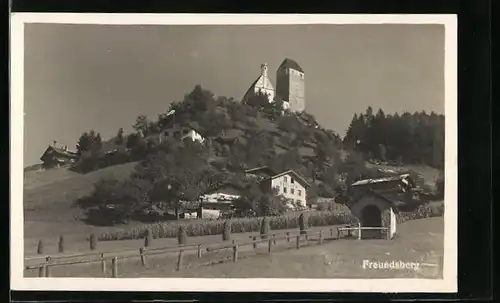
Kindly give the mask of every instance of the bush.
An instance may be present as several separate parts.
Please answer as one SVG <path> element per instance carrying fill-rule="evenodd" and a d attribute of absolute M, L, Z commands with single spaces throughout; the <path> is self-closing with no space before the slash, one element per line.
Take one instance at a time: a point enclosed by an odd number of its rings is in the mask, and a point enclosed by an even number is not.
<path fill-rule="evenodd" d="M 261 227 L 260 231 L 261 237 L 262 239 L 266 239 L 268 234 L 269 234 L 270 229 L 270 225 L 268 217 L 264 217 L 261 222 Z"/>
<path fill-rule="evenodd" d="M 178 240 L 178 244 L 181 245 L 186 245 L 187 243 L 187 235 L 185 227 L 182 224 L 178 229 L 178 234 L 177 236 Z"/>
<path fill-rule="evenodd" d="M 97 245 L 97 239 L 95 235 L 93 234 L 91 234 L 89 239 L 90 245 L 90 250 L 95 250 Z"/>
<path fill-rule="evenodd" d="M 59 253 L 63 253 L 65 248 L 64 247 L 64 237 L 62 236 L 59 237 L 58 247 L 58 251 Z"/>
<path fill-rule="evenodd" d="M 423 205 L 419 206 L 415 211 L 409 212 L 402 212 L 398 213 L 396 218 L 398 223 L 402 223 L 411 220 L 428 218 L 435 217 L 439 217 L 444 215 L 444 201 L 439 203 L 430 203 Z"/>
<path fill-rule="evenodd" d="M 305 234 L 307 229 L 307 224 L 306 219 L 303 212 L 301 214 L 298 219 L 299 223 L 300 232 L 301 234 Z"/>
<path fill-rule="evenodd" d="M 226 220 L 225 222 L 224 220 L 223 231 L 223 241 L 229 241 L 231 237 L 231 224 L 230 220 Z"/>
<path fill-rule="evenodd" d="M 144 247 L 148 247 L 152 245 L 152 233 L 151 229 L 147 229 L 146 231 L 146 235 L 144 245 Z"/>
<path fill-rule="evenodd" d="M 42 240 L 39 240 L 37 247 L 37 254 L 43 254 L 44 252 L 44 244 Z"/>

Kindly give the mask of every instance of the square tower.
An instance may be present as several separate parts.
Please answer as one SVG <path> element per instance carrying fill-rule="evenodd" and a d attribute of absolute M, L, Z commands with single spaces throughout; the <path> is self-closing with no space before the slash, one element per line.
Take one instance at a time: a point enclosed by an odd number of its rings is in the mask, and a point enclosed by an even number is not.
<path fill-rule="evenodd" d="M 287 58 L 282 62 L 277 71 L 276 95 L 280 97 L 284 101 L 288 103 L 287 106 L 292 112 L 300 112 L 305 110 L 305 77 L 303 69 L 293 60 Z"/>

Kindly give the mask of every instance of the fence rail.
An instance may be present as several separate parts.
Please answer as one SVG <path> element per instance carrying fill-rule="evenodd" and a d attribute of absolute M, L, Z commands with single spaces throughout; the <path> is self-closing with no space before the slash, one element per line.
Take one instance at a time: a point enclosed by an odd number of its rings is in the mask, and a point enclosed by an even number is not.
<path fill-rule="evenodd" d="M 200 259 L 204 252 L 210 252 L 227 249 L 232 249 L 232 261 L 237 262 L 241 248 L 247 246 L 253 246 L 254 251 L 259 244 L 267 242 L 267 252 L 271 253 L 278 240 L 286 240 L 287 243 L 291 243 L 294 238 L 296 249 L 300 249 L 304 240 L 307 242 L 311 240 L 316 241 L 321 245 L 326 240 L 340 239 L 341 231 L 351 230 L 374 229 L 386 229 L 388 228 L 338 227 L 329 229 L 330 238 L 325 238 L 325 231 L 322 229 L 313 232 L 300 230 L 256 235 L 249 236 L 250 240 L 244 241 L 239 241 L 233 240 L 229 243 L 221 242 L 214 244 L 202 244 L 182 245 L 152 248 L 142 247 L 138 249 L 121 252 L 96 252 L 81 254 L 62 256 L 45 256 L 45 262 L 35 265 L 25 266 L 26 270 L 39 269 L 38 277 L 50 277 L 51 273 L 50 268 L 55 267 L 82 264 L 101 263 L 101 271 L 105 275 L 107 270 L 107 266 L 111 260 L 112 272 L 112 277 L 118 277 L 118 261 L 122 259 L 135 258 L 140 257 L 142 266 L 147 267 L 147 256 L 159 255 L 169 253 L 177 253 L 176 271 L 181 270 L 184 258 L 186 252 L 197 251 L 197 258 Z M 66 261 L 65 260 L 82 257 L 93 257 L 96 256 L 96 258 L 80 260 Z M 337 231 L 337 238 L 333 238 L 335 228 Z"/>

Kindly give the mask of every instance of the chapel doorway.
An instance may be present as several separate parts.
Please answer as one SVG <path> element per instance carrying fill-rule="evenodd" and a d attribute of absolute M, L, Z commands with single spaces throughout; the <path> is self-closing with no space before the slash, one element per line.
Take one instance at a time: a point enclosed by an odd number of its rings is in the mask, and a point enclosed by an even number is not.
<path fill-rule="evenodd" d="M 361 227 L 382 227 L 382 219 L 380 210 L 377 206 L 373 205 L 368 205 L 362 209 Z M 382 237 L 382 230 L 362 230 L 362 239 L 378 239 Z"/>

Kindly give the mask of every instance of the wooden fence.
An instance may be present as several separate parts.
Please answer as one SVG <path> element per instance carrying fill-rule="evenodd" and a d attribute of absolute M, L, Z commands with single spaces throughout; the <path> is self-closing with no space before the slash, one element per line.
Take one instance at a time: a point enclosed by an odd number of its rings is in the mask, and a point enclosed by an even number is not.
<path fill-rule="evenodd" d="M 138 249 L 119 252 L 100 252 L 58 256 L 45 256 L 44 262 L 36 265 L 25 266 L 25 270 L 34 270 L 38 269 L 38 277 L 51 277 L 51 268 L 56 267 L 82 264 L 101 263 L 101 270 L 104 277 L 107 274 L 109 262 L 111 261 L 111 276 L 114 278 L 118 277 L 118 261 L 124 259 L 140 257 L 142 266 L 146 268 L 148 256 L 158 255 L 170 253 L 177 253 L 176 271 L 182 270 L 184 257 L 186 252 L 197 251 L 197 258 L 200 259 L 204 252 L 210 252 L 227 249 L 232 249 L 232 261 L 237 263 L 239 256 L 240 248 L 251 245 L 255 251 L 260 243 L 267 243 L 267 252 L 272 254 L 273 248 L 278 240 L 286 240 L 287 243 L 295 242 L 295 248 L 300 249 L 304 240 L 307 242 L 311 240 L 316 241 L 321 245 L 327 240 L 339 239 L 342 231 L 370 229 L 377 229 L 377 228 L 349 227 L 341 227 L 339 228 L 329 228 L 329 234 L 330 238 L 327 239 L 323 229 L 314 232 L 308 231 L 304 234 L 299 230 L 291 232 L 280 232 L 264 235 L 260 235 L 250 236 L 250 241 L 238 242 L 234 240 L 229 243 L 218 243 L 214 246 L 209 244 L 199 244 L 152 248 L 142 247 Z M 76 260 L 70 260 L 82 257 L 96 257 L 92 259 Z M 334 238 L 334 229 L 338 238 Z M 384 230 L 387 228 L 378 228 Z"/>

